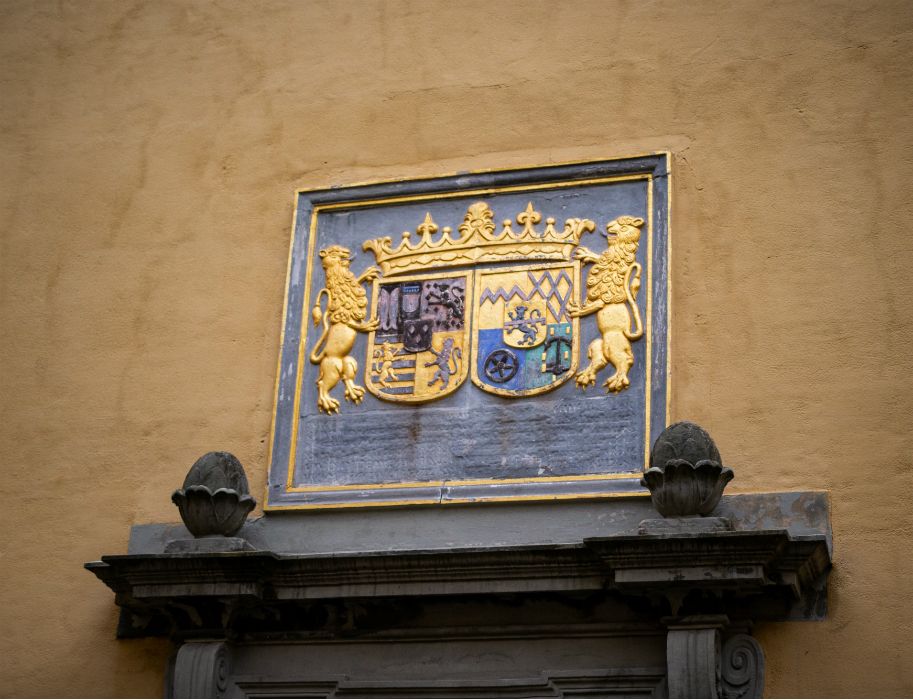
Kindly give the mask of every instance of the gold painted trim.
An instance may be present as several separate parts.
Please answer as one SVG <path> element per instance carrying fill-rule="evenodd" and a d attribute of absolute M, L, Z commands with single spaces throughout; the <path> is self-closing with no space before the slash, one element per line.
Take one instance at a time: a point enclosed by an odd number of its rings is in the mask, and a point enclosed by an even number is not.
<path fill-rule="evenodd" d="M 304 311 L 310 307 L 311 277 L 313 265 L 313 253 L 316 246 L 318 215 L 324 211 L 362 207 L 378 204 L 388 204 L 449 198 L 474 197 L 491 194 L 520 191 L 527 191 L 628 181 L 643 180 L 652 181 L 652 173 L 638 173 L 638 174 L 585 179 L 555 183 L 542 183 L 534 185 L 495 187 L 469 191 L 407 196 L 385 199 L 377 199 L 315 206 L 312 211 L 306 260 L 305 281 L 303 290 L 299 353 L 296 374 L 292 421 L 293 421 L 289 454 L 286 488 L 290 491 L 293 487 L 294 468 L 297 451 L 301 389 L 308 329 L 307 324 L 308 316 Z M 647 391 L 650 387 L 648 367 L 647 382 Z M 649 435 L 649 424 L 646 431 Z"/>
<path fill-rule="evenodd" d="M 549 477 L 534 477 L 535 483 L 540 483 L 574 481 L 596 481 L 637 478 L 641 477 L 641 472 L 614 472 L 607 474 L 597 474 Z M 532 482 L 527 478 L 511 478 L 507 479 L 484 479 L 445 481 L 445 487 L 456 486 L 466 486 L 500 484 L 527 484 Z"/>
<path fill-rule="evenodd" d="M 267 510 L 273 511 L 286 510 L 309 510 L 374 507 L 383 507 L 417 505 L 437 505 L 443 502 L 439 499 L 417 499 L 408 501 L 376 501 L 372 502 L 311 504 L 271 505 Z"/>
<path fill-rule="evenodd" d="M 464 486 L 541 483 L 573 481 L 596 481 L 640 478 L 643 472 L 615 472 L 606 474 L 573 475 L 565 476 L 503 479 L 498 478 L 462 480 L 439 480 L 423 482 L 379 483 L 327 486 L 310 486 L 289 488 L 289 492 L 302 493 L 333 491 L 353 491 L 369 489 L 426 488 L 445 488 L 455 486 Z"/>
<path fill-rule="evenodd" d="M 648 180 L 647 195 L 647 268 L 646 274 L 647 288 L 645 331 L 646 346 L 645 351 L 645 362 L 646 366 L 645 383 L 645 425 L 644 470 L 646 470 L 649 461 L 651 429 L 652 369 L 652 307 L 653 285 L 653 246 L 654 228 L 653 205 L 653 177 Z"/>
<path fill-rule="evenodd" d="M 629 497 L 649 497 L 649 492 L 642 493 L 638 492 L 590 492 L 592 493 L 570 494 L 532 495 L 488 498 L 483 497 L 479 498 L 449 499 L 440 501 L 444 504 L 503 502 L 520 502 L 537 501 L 544 502 L 556 500 L 572 500 Z"/>
<path fill-rule="evenodd" d="M 443 488 L 447 484 L 446 480 L 434 480 L 436 481 L 418 482 L 405 482 L 366 484 L 343 485 L 327 486 L 301 486 L 288 488 L 288 492 L 303 493 L 333 491 L 345 491 L 371 489 Z"/>
<path fill-rule="evenodd" d="M 599 500 L 613 498 L 650 498 L 649 492 L 645 490 L 625 492 L 594 492 L 579 494 L 533 495 L 519 496 L 487 497 L 443 499 L 424 499 L 391 501 L 347 502 L 334 503 L 271 505 L 268 510 L 313 510 L 384 507 L 409 507 L 419 505 L 441 505 L 445 506 L 473 504 L 483 505 L 492 503 L 513 502 L 528 502 L 532 501 L 545 502 L 556 500 Z"/>
<path fill-rule="evenodd" d="M 286 488 L 287 492 L 318 491 L 360 488 L 357 484 L 345 487 L 293 487 L 294 461 L 297 451 L 301 387 L 304 355 L 307 339 L 307 314 L 303 312 L 309 307 L 311 288 L 311 273 L 316 237 L 317 216 L 321 211 L 418 201 L 480 196 L 518 191 L 531 191 L 646 179 L 648 183 L 649 255 L 651 251 L 653 234 L 652 173 L 644 172 L 634 174 L 525 185 L 483 188 L 475 190 L 346 202 L 313 207 L 308 235 L 308 246 L 302 302 L 301 331 L 296 372 Z M 533 165 L 474 170 L 470 172 L 456 171 L 442 175 L 413 176 L 386 180 L 355 182 L 345 187 L 358 187 L 420 180 L 430 180 L 461 175 L 472 175 L 627 160 L 661 155 L 665 158 L 667 185 L 667 219 L 666 228 L 667 266 L 666 395 L 666 425 L 670 419 L 671 395 L 671 243 L 672 153 L 668 151 L 654 151 L 634 155 L 586 160 L 574 160 Z M 305 193 L 330 189 L 310 187 L 295 189 L 292 228 L 279 351 L 278 369 L 275 386 L 274 412 L 271 421 L 267 483 L 263 511 L 296 509 L 333 508 L 393 505 L 413 505 L 443 503 L 479 502 L 480 499 L 385 502 L 336 504 L 300 504 L 279 506 L 268 504 L 278 404 L 282 357 L 285 336 L 289 286 L 300 196 Z M 560 499 L 573 498 L 640 497 L 649 493 L 624 492 L 608 494 L 578 494 L 561 496 Z M 496 497 L 485 501 L 524 500 L 554 500 L 548 496 L 535 495 L 527 497 Z M 615 475 L 586 475 L 594 478 L 634 478 L 643 472 Z M 644 471 L 648 464 L 651 424 L 648 412 L 646 424 L 647 459 L 644 464 Z M 650 402 L 650 383 L 651 367 L 647 365 L 645 402 Z M 411 483 L 369 486 L 373 488 L 410 488 Z M 652 293 L 652 257 L 647 264 Z M 535 477 L 522 483 L 535 483 L 548 477 Z M 416 482 L 416 486 L 428 486 L 437 482 Z M 653 339 L 651 334 L 648 339 L 648 351 Z M 649 313 L 648 322 L 653 323 Z"/>

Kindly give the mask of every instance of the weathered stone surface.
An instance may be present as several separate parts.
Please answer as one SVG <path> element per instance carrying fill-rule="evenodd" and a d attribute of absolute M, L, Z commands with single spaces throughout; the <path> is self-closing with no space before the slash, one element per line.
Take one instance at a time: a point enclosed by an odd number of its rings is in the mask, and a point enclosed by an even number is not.
<path fill-rule="evenodd" d="M 803 597 L 802 591 L 816 591 L 820 579 L 829 569 L 829 557 L 823 538 L 785 536 L 783 531 L 691 533 L 625 536 L 587 539 L 584 543 L 599 556 L 612 573 L 613 588 L 635 595 L 658 595 L 666 600 L 674 614 L 695 614 L 702 611 L 688 606 L 689 595 L 709 593 L 737 592 L 737 596 L 753 597 L 753 617 L 763 616 L 767 619 L 781 619 L 788 613 L 779 606 L 787 602 L 783 595 Z M 778 584 L 785 586 L 781 593 L 773 593 Z"/>
<path fill-rule="evenodd" d="M 207 453 L 201 457 L 193 464 L 185 478 L 183 485 L 184 489 L 195 486 L 205 486 L 214 492 L 220 489 L 230 489 L 241 495 L 249 495 L 249 488 L 246 474 L 240 461 L 231 453 L 215 451 Z"/>
<path fill-rule="evenodd" d="M 567 501 L 548 503 L 500 504 L 497 508 L 385 509 L 345 509 L 323 512 L 317 518 L 308 513 L 288 512 L 248 520 L 238 534 L 258 549 L 287 554 L 326 554 L 353 551 L 399 551 L 447 548 L 455 545 L 453 532 L 460 532 L 460 545 L 464 547 L 515 546 L 538 544 L 567 544 L 584 538 L 636 534 L 641 520 L 659 518 L 648 496 L 614 499 L 608 509 L 605 501 Z M 735 530 L 767 530 L 786 529 L 793 536 L 823 535 L 831 548 L 828 496 L 825 492 L 725 494 L 713 515 L 730 519 Z M 182 523 L 139 524 L 132 527 L 128 549 L 129 554 L 162 554 L 168 541 L 192 537 Z"/>
<path fill-rule="evenodd" d="M 119 594 L 118 603 L 142 620 L 137 634 L 157 616 L 183 621 L 192 607 L 198 611 L 190 620 L 210 619 L 205 625 L 185 623 L 184 634 L 216 631 L 226 636 L 238 620 L 228 613 L 242 604 L 246 614 L 293 601 L 339 599 L 349 597 L 383 599 L 392 597 L 419 599 L 427 596 L 615 593 L 644 598 L 663 610 L 690 615 L 701 612 L 701 595 L 726 592 L 728 605 L 744 617 L 748 605 L 752 615 L 781 620 L 830 565 L 824 536 L 793 538 L 784 530 L 768 531 L 633 535 L 589 539 L 569 545 L 533 545 L 522 547 L 452 548 L 427 551 L 339 553 L 331 555 L 282 555 L 262 551 L 213 553 L 196 556 L 177 554 L 107 556 L 86 566 Z M 255 614 L 248 624 L 260 625 Z"/>
<path fill-rule="evenodd" d="M 169 541 L 165 547 L 165 553 L 213 553 L 222 552 L 253 551 L 254 547 L 244 538 L 219 536 L 202 537 L 191 539 L 182 539 Z"/>
<path fill-rule="evenodd" d="M 687 618 L 676 624 L 670 625 L 667 640 L 668 697 L 673 698 L 719 698 L 720 658 L 720 630 L 727 622 L 725 616 L 697 616 L 693 618 Z"/>
<path fill-rule="evenodd" d="M 658 437 L 651 448 L 649 467 L 661 467 L 670 461 L 681 460 L 695 464 L 706 460 L 721 463 L 722 459 L 716 446 L 709 433 L 695 423 L 687 421 L 681 421 L 668 426 Z"/>
<path fill-rule="evenodd" d="M 668 461 L 663 468 L 649 468 L 640 482 L 649 488 L 654 505 L 658 512 L 667 517 L 677 517 L 695 515 L 707 516 L 716 508 L 726 484 L 733 478 L 733 471 L 709 460 L 694 464 L 684 461 Z"/>
<path fill-rule="evenodd" d="M 748 634 L 740 632 L 732 633 L 729 618 L 724 615 L 697 615 L 668 621 L 667 653 L 668 683 L 668 695 L 672 698 L 763 698 L 765 675 L 764 653 L 758 641 Z M 721 645 L 721 641 L 728 627 L 729 635 Z"/>
<path fill-rule="evenodd" d="M 638 527 L 638 534 L 660 534 L 721 532 L 733 530 L 731 521 L 725 518 L 717 517 L 671 517 L 662 519 L 650 519 L 642 521 Z"/>
<path fill-rule="evenodd" d="M 178 507 L 183 521 L 189 531 L 198 538 L 215 535 L 232 536 L 242 527 L 247 516 L 257 503 L 250 495 L 247 479 L 243 467 L 236 457 L 226 452 L 211 452 L 204 455 L 194 463 L 185 478 L 183 488 L 172 493 L 172 500 Z"/>
<path fill-rule="evenodd" d="M 222 642 L 187 642 L 179 648 L 175 661 L 172 691 L 172 698 L 224 698 L 228 683 L 230 657 L 227 646 Z"/>
<path fill-rule="evenodd" d="M 384 628 L 357 635 L 341 633 L 342 640 L 316 636 L 287 640 L 276 639 L 267 645 L 229 645 L 231 662 L 225 697 L 471 698 L 540 697 L 662 697 L 665 693 L 665 631 L 637 623 L 609 624 L 602 622 L 581 624 L 570 605 L 560 609 L 575 621 L 543 622 L 544 608 L 525 605 L 519 608 L 489 608 L 489 624 L 462 624 L 438 605 L 413 612 L 412 624 Z M 353 615 L 361 626 L 376 610 L 352 607 L 337 609 L 339 615 Z M 511 611 L 515 621 L 519 614 L 537 619 L 528 629 L 510 622 Z"/>

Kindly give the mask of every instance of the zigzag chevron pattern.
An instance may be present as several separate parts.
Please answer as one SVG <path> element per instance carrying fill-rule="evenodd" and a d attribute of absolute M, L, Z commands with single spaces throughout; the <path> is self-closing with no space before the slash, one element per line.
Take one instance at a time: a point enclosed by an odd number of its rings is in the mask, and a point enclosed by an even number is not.
<path fill-rule="evenodd" d="M 566 307 L 573 289 L 573 283 L 567 272 L 563 270 L 556 277 L 552 276 L 551 271 L 546 270 L 537 278 L 533 271 L 526 272 L 533 287 L 527 294 L 516 283 L 508 291 L 501 287 L 494 290 L 487 288 L 483 291 L 479 300 L 480 307 L 486 300 L 495 303 L 499 298 L 506 302 L 515 297 L 528 301 L 537 294 L 546 301 L 546 306 L 558 322 L 566 322 L 570 320 L 567 315 Z M 567 282 L 567 291 L 562 294 L 558 288 L 559 283 L 563 281 Z M 550 284 L 547 291 L 542 287 L 546 281 Z M 553 299 L 557 301 L 557 310 L 552 304 Z"/>

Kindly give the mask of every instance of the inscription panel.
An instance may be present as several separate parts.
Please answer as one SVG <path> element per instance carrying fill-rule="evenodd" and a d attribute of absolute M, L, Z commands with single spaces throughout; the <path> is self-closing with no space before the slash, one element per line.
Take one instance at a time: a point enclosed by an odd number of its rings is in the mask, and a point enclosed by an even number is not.
<path fill-rule="evenodd" d="M 667 422 L 668 156 L 657 156 L 352 187 L 298 193 L 294 225 L 272 441 L 268 509 L 392 505 L 609 496 L 637 492 L 651 442 Z"/>

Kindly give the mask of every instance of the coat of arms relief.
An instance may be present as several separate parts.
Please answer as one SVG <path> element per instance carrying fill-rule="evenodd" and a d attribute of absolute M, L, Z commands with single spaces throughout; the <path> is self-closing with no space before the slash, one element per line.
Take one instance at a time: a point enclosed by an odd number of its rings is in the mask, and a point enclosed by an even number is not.
<path fill-rule="evenodd" d="M 336 244 L 319 251 L 325 279 L 312 311 L 314 324 L 324 327 L 308 359 L 318 367 L 318 411 L 337 414 L 341 403 L 331 392 L 342 382 L 344 399 L 358 405 L 367 391 L 381 400 L 402 403 L 425 403 L 454 393 L 469 377 L 480 390 L 511 399 L 545 393 L 573 378 L 581 390 L 595 384 L 608 364 L 615 371 L 602 383 L 607 392 L 623 392 L 629 385 L 628 373 L 635 362 L 631 344 L 643 338 L 643 324 L 637 302 L 642 266 L 636 259 L 644 219 L 622 215 L 605 224 L 606 248 L 599 254 L 579 244 L 583 235 L 597 231 L 597 223 L 587 218 L 567 218 L 559 231 L 554 217 L 543 218 L 531 201 L 523 211 L 497 225 L 492 207 L 482 201 L 470 205 L 455 234 L 451 226 L 439 227 L 429 214 L 395 246 L 389 236 L 364 241 L 363 249 L 372 252 L 376 263 L 357 277 L 350 269 L 351 251 Z M 588 323 L 593 315 L 598 333 L 580 359 L 581 323 Z M 351 355 L 358 333 L 367 333 L 367 354 L 361 363 Z M 590 265 L 584 286 L 581 282 L 584 265 Z"/>

